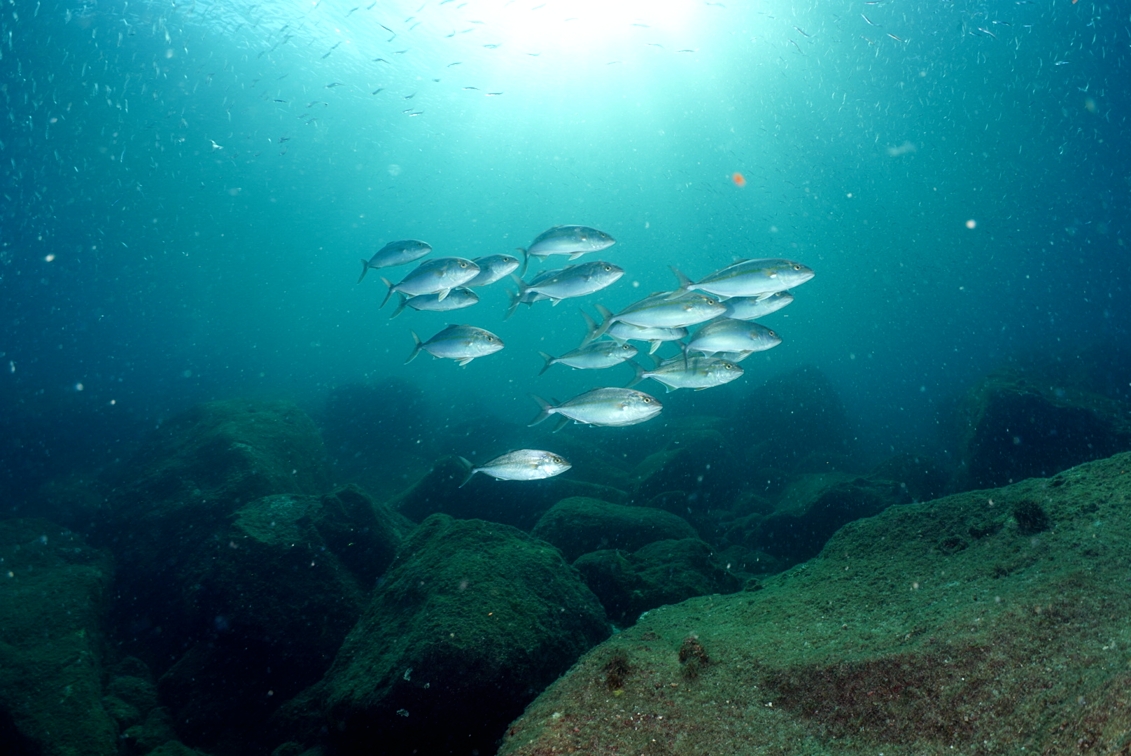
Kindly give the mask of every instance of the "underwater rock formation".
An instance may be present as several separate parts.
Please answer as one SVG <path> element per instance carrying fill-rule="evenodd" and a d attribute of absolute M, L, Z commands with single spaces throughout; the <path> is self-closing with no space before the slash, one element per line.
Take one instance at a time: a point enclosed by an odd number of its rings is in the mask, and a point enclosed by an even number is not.
<path fill-rule="evenodd" d="M 644 612 L 666 604 L 673 604 L 695 596 L 732 592 L 741 589 L 742 581 L 716 563 L 707 544 L 695 538 L 676 540 L 659 540 L 627 554 L 619 550 L 602 550 L 584 554 L 574 562 L 586 583 L 601 601 L 610 619 L 620 625 L 632 624 Z"/>
<path fill-rule="evenodd" d="M 728 415 L 724 433 L 744 451 L 739 457 L 753 468 L 770 468 L 787 471 L 814 472 L 851 467 L 853 435 L 844 406 L 828 378 L 815 366 L 806 366 L 771 379 L 764 385 L 749 392 Z"/>
<path fill-rule="evenodd" d="M 200 549 L 195 558 L 179 575 L 176 585 L 188 623 L 197 630 L 186 649 L 160 678 L 161 696 L 173 712 L 179 733 L 187 743 L 204 745 L 265 735 L 261 726 L 277 706 L 316 681 L 327 671 L 344 638 L 361 614 L 367 592 L 392 561 L 402 533 L 412 526 L 377 507 L 359 489 L 347 488 L 322 497 L 283 494 L 260 498 L 240 508 L 226 528 Z"/>
<path fill-rule="evenodd" d="M 549 542 L 561 550 L 567 560 L 573 561 L 584 553 L 606 549 L 619 549 L 632 551 L 654 541 L 670 539 L 697 538 L 697 533 L 685 520 L 668 512 L 648 507 L 625 506 L 586 497 L 572 497 L 560 501 L 544 514 L 532 531 L 533 536 Z"/>
<path fill-rule="evenodd" d="M 815 754 L 907 756 L 952 753 L 1123 753 L 1131 744 L 1131 677 L 1123 638 L 1130 609 L 1127 544 L 1131 536 L 1131 453 L 1070 469 L 1050 479 L 1032 479 L 997 490 L 964 493 L 925 503 L 903 505 L 841 528 L 816 559 L 761 582 L 761 590 L 726 596 L 701 597 L 651 611 L 639 623 L 592 650 L 511 725 L 499 756 L 578 752 L 596 756 L 631 753 Z"/>
<path fill-rule="evenodd" d="M 961 490 L 998 486 L 1032 477 L 1052 475 L 1069 467 L 1131 449 L 1131 404 L 1108 398 L 1071 384 L 1057 384 L 1018 372 L 1004 372 L 989 376 L 971 391 L 960 416 L 966 429 L 961 441 L 961 466 L 955 486 Z"/>
<path fill-rule="evenodd" d="M 345 753 L 389 754 L 490 752 L 510 720 L 544 687 L 561 674 L 585 651 L 608 636 L 609 628 L 599 602 L 555 549 L 509 526 L 433 514 L 412 533 L 319 687 L 325 692 L 330 738 Z"/>
<path fill-rule="evenodd" d="M 102 701 L 102 632 L 99 621 L 105 610 L 105 597 L 111 577 L 111 561 L 107 553 L 89 547 L 76 535 L 42 519 L 0 520 L 0 657 L 0 751 L 6 754 L 44 756 L 115 756 L 118 752 L 118 727 Z"/>

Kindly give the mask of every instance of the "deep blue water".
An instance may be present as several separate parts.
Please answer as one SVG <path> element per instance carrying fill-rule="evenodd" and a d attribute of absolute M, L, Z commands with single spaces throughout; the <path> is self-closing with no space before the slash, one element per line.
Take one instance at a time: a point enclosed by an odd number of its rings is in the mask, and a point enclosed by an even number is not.
<path fill-rule="evenodd" d="M 475 308 L 453 315 L 408 312 L 391 321 L 376 274 L 357 284 L 358 262 L 392 239 L 423 238 L 441 255 L 474 256 L 513 251 L 553 224 L 576 223 L 604 229 L 619 241 L 603 256 L 629 271 L 614 287 L 579 304 L 614 308 L 674 284 L 670 263 L 696 278 L 742 257 L 789 257 L 818 271 L 790 307 L 765 319 L 785 343 L 746 361 L 744 379 L 714 392 L 720 405 L 774 376 L 811 363 L 830 376 L 860 433 L 861 453 L 878 457 L 900 447 L 948 453 L 937 431 L 938 409 L 988 371 L 1025 353 L 1070 362 L 1084 347 L 1119 345 L 1128 340 L 1131 24 L 1127 8 L 1101 1 L 722 3 L 410 2 L 17 2 L 0 14 L 0 411 L 4 416 L 4 485 L 18 491 L 51 474 L 125 454 L 160 419 L 202 400 L 243 396 L 288 397 L 315 411 L 335 387 L 393 376 L 418 383 L 428 393 L 436 423 L 484 410 L 523 423 L 536 413 L 528 392 L 562 398 L 598 385 L 624 385 L 632 374 L 553 370 L 538 378 L 540 349 L 557 355 L 576 346 L 585 330 L 575 303 L 535 306 L 504 322 L 507 283 L 494 285 Z M 463 368 L 424 357 L 404 366 L 415 330 L 426 338 L 448 322 L 466 322 L 498 332 L 507 349 Z M 673 411 L 703 396 L 666 398 Z M 1109 391 L 1126 397 L 1129 388 L 1117 378 Z"/>

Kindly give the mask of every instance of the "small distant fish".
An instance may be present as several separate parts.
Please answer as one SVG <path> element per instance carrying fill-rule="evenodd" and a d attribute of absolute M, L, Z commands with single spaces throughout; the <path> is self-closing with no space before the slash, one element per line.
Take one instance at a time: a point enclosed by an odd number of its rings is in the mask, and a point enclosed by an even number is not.
<path fill-rule="evenodd" d="M 710 357 L 689 357 L 677 356 L 663 362 L 652 370 L 646 370 L 637 363 L 632 363 L 636 373 L 629 387 L 645 379 L 651 379 L 661 383 L 670 391 L 685 388 L 701 390 L 725 384 L 741 377 L 744 371 L 740 366 L 727 360 Z"/>
<path fill-rule="evenodd" d="M 486 286 L 496 282 L 516 271 L 523 264 L 518 258 L 512 255 L 502 254 L 478 257 L 473 260 L 480 268 L 479 274 L 464 285 L 470 288 Z"/>
<path fill-rule="evenodd" d="M 446 66 L 450 68 L 456 66 L 460 65 L 463 63 L 461 61 L 457 61 L 449 64 Z"/>
<path fill-rule="evenodd" d="M 376 269 L 396 266 L 412 262 L 425 256 L 432 251 L 432 246 L 420 240 L 401 240 L 387 243 L 368 260 L 362 260 L 363 271 L 358 280 L 359 284 L 370 268 Z"/>
<path fill-rule="evenodd" d="M 545 363 L 539 375 L 544 373 L 555 364 L 563 364 L 576 369 L 602 369 L 613 367 L 633 358 L 638 354 L 638 350 L 630 344 L 607 340 L 595 341 L 566 353 L 559 357 L 555 357 L 545 352 L 539 352 Z"/>
<path fill-rule="evenodd" d="M 401 292 L 410 296 L 418 296 L 424 294 L 438 294 L 438 301 L 443 301 L 450 291 L 465 284 L 479 273 L 478 265 L 469 260 L 457 257 L 433 258 L 422 263 L 405 277 L 400 283 L 393 284 L 387 279 L 381 278 L 388 288 L 388 292 L 381 304 L 382 308 L 393 292 Z"/>
<path fill-rule="evenodd" d="M 372 59 L 372 62 L 380 62 L 384 63 L 389 64 L 391 65 L 390 61 L 387 60 L 381 57 L 376 58 Z"/>
<path fill-rule="evenodd" d="M 811 35 L 807 33 L 799 27 L 795 25 L 792 27 L 799 32 L 799 33 L 808 38 L 812 37 L 811 36 Z"/>
<path fill-rule="evenodd" d="M 469 91 L 478 91 L 478 88 L 473 86 L 466 86 L 462 88 L 464 89 L 462 90 Z"/>
<path fill-rule="evenodd" d="M 871 21 L 865 14 L 861 13 L 862 18 L 870 25 L 874 27 L 879 27 L 879 25 Z"/>
<path fill-rule="evenodd" d="M 482 45 L 484 48 L 489 49 L 496 49 L 500 47 L 502 43 L 495 43 L 491 44 L 486 44 Z"/>
<path fill-rule="evenodd" d="M 749 297 L 791 289 L 813 278 L 815 271 L 799 263 L 783 259 L 753 259 L 740 261 L 710 274 L 698 282 L 693 282 L 673 265 L 672 270 L 679 280 L 681 291 L 700 291 L 722 297 Z"/>
<path fill-rule="evenodd" d="M 418 311 L 441 312 L 447 312 L 472 306 L 480 301 L 476 293 L 465 287 L 458 287 L 451 290 L 443 299 L 436 293 L 408 297 L 398 292 L 401 301 L 391 315 L 390 319 L 397 317 L 407 307 Z"/>
<path fill-rule="evenodd" d="M 636 390 L 624 388 L 598 388 L 580 395 L 558 405 L 554 405 L 537 396 L 532 396 L 540 408 L 540 412 L 528 425 L 533 426 L 556 414 L 562 418 L 555 430 L 559 430 L 570 420 L 584 424 L 608 427 L 620 427 L 642 423 L 656 416 L 662 409 L 662 404 L 652 396 Z"/>
<path fill-rule="evenodd" d="M 411 332 L 416 345 L 406 362 L 410 362 L 423 350 L 438 358 L 455 360 L 462 367 L 473 360 L 500 351 L 504 346 L 502 340 L 493 333 L 477 327 L 465 325 L 450 325 L 425 342 L 422 342 L 415 332 Z"/>
<path fill-rule="evenodd" d="M 343 41 L 339 41 L 332 46 L 325 54 L 321 56 L 324 59 L 328 57 Z"/>
<path fill-rule="evenodd" d="M 459 487 L 466 485 L 476 473 L 481 472 L 500 480 L 517 481 L 525 481 L 546 479 L 563 473 L 571 468 L 571 464 L 559 455 L 547 451 L 528 449 L 520 449 L 499 456 L 477 467 L 465 459 L 460 458 L 469 468 L 468 474 Z"/>
<path fill-rule="evenodd" d="M 610 235 L 593 228 L 575 225 L 561 225 L 549 229 L 536 237 L 529 247 L 523 250 L 527 255 L 535 257 L 546 257 L 552 255 L 568 255 L 571 260 L 583 254 L 603 250 L 615 244 L 615 240 Z"/>
<path fill-rule="evenodd" d="M 331 89 L 339 86 L 343 86 L 345 84 L 338 82 L 332 82 L 326 85 L 325 84 L 325 88 Z"/>
<path fill-rule="evenodd" d="M 371 92 L 372 95 L 375 95 L 381 92 L 386 88 L 382 87 Z"/>
<path fill-rule="evenodd" d="M 490 97 L 494 97 L 501 96 L 505 93 L 503 92 L 488 92 L 483 96 Z"/>

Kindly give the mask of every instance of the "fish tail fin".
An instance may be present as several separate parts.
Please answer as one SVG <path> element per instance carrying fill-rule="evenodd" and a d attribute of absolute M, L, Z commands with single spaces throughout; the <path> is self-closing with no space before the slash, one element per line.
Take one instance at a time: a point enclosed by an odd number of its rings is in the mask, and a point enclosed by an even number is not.
<path fill-rule="evenodd" d="M 388 288 L 386 295 L 381 304 L 379 308 L 383 308 L 388 301 L 392 294 L 394 289 L 394 285 L 389 279 L 382 277 L 381 279 L 385 284 Z"/>
<path fill-rule="evenodd" d="M 545 363 L 538 375 L 542 375 L 544 373 L 556 362 L 556 358 L 549 354 L 545 352 L 539 351 L 539 355 L 545 360 Z"/>
<path fill-rule="evenodd" d="M 633 360 L 627 360 L 627 363 L 633 367 L 634 371 L 634 377 L 626 386 L 626 388 L 630 388 L 641 382 L 645 377 L 645 372 L 643 367 L 638 363 Z"/>
<path fill-rule="evenodd" d="M 677 278 L 679 284 L 678 291 L 688 291 L 695 283 L 683 273 L 673 265 L 669 267 Z"/>
<path fill-rule="evenodd" d="M 390 319 L 395 318 L 404 311 L 408 301 L 408 297 L 398 291 L 399 301 L 398 305 L 392 313 Z"/>
<path fill-rule="evenodd" d="M 583 342 L 583 345 L 591 342 L 601 337 L 607 330 L 612 323 L 613 313 L 602 305 L 598 304 L 595 306 L 602 318 L 601 323 L 593 322 Z"/>
<path fill-rule="evenodd" d="M 554 409 L 553 405 L 537 395 L 532 394 L 530 395 L 538 404 L 540 409 L 539 413 L 527 426 L 531 427 L 538 424 L 550 417 Z"/>
<path fill-rule="evenodd" d="M 509 319 L 522 301 L 526 287 L 523 281 L 512 273 L 512 277 L 519 288 L 517 292 L 508 292 L 509 301 L 508 308 L 503 319 Z"/>
<path fill-rule="evenodd" d="M 522 255 L 522 263 L 519 275 L 520 277 L 525 275 L 529 261 L 529 256 L 526 248 L 519 247 L 515 249 Z"/>
<path fill-rule="evenodd" d="M 362 259 L 361 263 L 363 267 L 362 272 L 358 280 L 358 284 L 362 281 L 366 274 L 369 268 L 368 261 Z"/>
<path fill-rule="evenodd" d="M 460 489 L 465 486 L 474 476 L 478 471 L 470 461 L 462 457 L 459 457 L 460 462 L 466 466 L 467 472 L 465 477 L 459 486 Z"/>
<path fill-rule="evenodd" d="M 409 357 L 406 359 L 405 364 L 407 364 L 417 357 L 423 346 L 423 343 L 414 331 L 410 331 L 415 343 L 413 350 Z"/>

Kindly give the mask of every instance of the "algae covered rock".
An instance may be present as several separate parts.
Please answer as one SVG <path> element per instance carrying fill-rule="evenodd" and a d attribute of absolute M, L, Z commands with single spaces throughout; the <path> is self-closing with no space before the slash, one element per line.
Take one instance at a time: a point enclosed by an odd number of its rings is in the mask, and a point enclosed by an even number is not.
<path fill-rule="evenodd" d="M 105 610 L 104 599 L 112 575 L 109 556 L 88 546 L 78 536 L 41 519 L 0 520 L 0 752 L 52 756 L 116 756 L 118 747 L 118 729 L 111 712 L 122 712 L 112 705 L 109 712 L 103 697 L 100 619 Z"/>
<path fill-rule="evenodd" d="M 543 688 L 564 671 L 583 653 L 610 633 L 600 603 L 556 550 L 509 526 L 433 514 L 408 538 L 358 624 L 352 629 L 323 682 L 332 738 L 344 752 L 398 754 L 488 751 L 513 717 Z"/>
<path fill-rule="evenodd" d="M 1024 373 L 1005 372 L 989 376 L 973 389 L 966 401 L 962 418 L 966 429 L 961 442 L 961 467 L 956 484 L 962 489 L 995 487 L 1027 478 L 1049 476 L 1069 467 L 1131 449 L 1131 405 L 1067 384 L 1050 385 L 1051 380 L 1029 379 Z"/>
<path fill-rule="evenodd" d="M 188 621 L 201 630 L 190 636 L 189 645 L 160 679 L 160 689 L 186 742 L 204 744 L 261 733 L 264 727 L 251 725 L 264 722 L 278 705 L 319 679 L 329 667 L 343 639 L 360 616 L 366 592 L 392 560 L 400 538 L 398 527 L 409 527 L 375 505 L 360 490 L 350 487 L 322 497 L 284 494 L 262 497 L 240 508 L 217 538 L 202 547 L 195 561 L 181 575 L 180 585 Z"/>
<path fill-rule="evenodd" d="M 832 535 L 848 522 L 877 514 L 890 506 L 910 502 L 905 488 L 896 482 L 830 473 L 802 475 L 788 487 L 779 500 L 774 513 L 760 520 L 747 547 L 766 553 L 788 564 L 804 561 L 818 554 Z"/>
<path fill-rule="evenodd" d="M 663 540 L 648 544 L 629 555 L 614 549 L 586 553 L 573 562 L 587 584 L 602 602 L 610 619 L 619 624 L 631 624 L 644 612 L 666 604 L 676 603 L 695 596 L 737 591 L 743 582 L 713 561 L 711 548 L 699 539 L 689 538 L 678 540 Z"/>
<path fill-rule="evenodd" d="M 893 508 L 841 528 L 816 559 L 761 582 L 760 589 L 727 596 L 701 597 L 657 609 L 588 654 L 534 702 L 508 730 L 499 756 L 665 754 L 899 756 L 962 754 L 1015 754 L 1126 753 L 1131 745 L 1130 675 L 1123 638 L 1131 608 L 1126 545 L 1131 537 L 1131 454 L 1122 454 L 1042 479 Z"/>
<path fill-rule="evenodd" d="M 605 549 L 619 549 L 632 551 L 654 541 L 670 539 L 698 538 L 694 528 L 682 518 L 663 510 L 647 507 L 626 506 L 584 497 L 572 497 L 560 501 L 544 514 L 531 534 L 558 547 L 568 560 L 573 560 L 585 553 Z"/>

